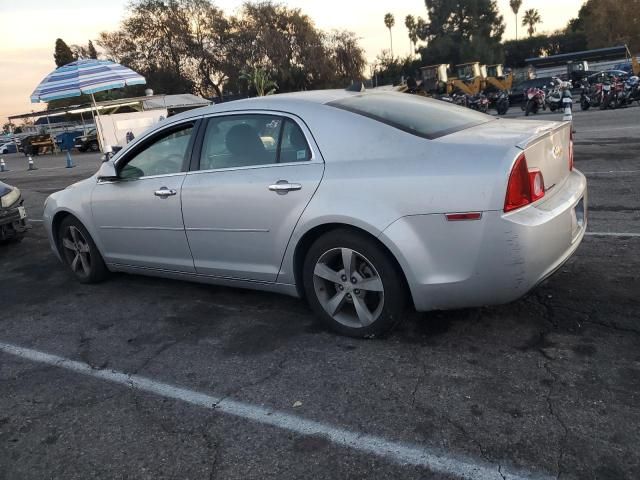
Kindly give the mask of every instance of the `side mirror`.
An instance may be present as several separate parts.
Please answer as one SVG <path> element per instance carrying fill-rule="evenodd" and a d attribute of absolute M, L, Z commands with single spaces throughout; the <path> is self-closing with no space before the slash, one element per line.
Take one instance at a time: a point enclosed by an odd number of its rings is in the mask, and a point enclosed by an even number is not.
<path fill-rule="evenodd" d="M 114 180 L 118 178 L 118 177 L 114 162 L 111 159 L 104 161 L 101 165 L 97 176 L 98 180 Z"/>

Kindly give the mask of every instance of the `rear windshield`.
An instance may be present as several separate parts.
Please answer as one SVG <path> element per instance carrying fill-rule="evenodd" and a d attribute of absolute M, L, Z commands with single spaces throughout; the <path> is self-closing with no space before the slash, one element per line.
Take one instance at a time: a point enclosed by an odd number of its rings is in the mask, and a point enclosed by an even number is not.
<path fill-rule="evenodd" d="M 421 96 L 402 93 L 368 93 L 340 99 L 329 103 L 331 106 L 362 115 L 423 138 L 433 139 L 494 120 L 491 116 L 445 102 L 426 98 Z"/>

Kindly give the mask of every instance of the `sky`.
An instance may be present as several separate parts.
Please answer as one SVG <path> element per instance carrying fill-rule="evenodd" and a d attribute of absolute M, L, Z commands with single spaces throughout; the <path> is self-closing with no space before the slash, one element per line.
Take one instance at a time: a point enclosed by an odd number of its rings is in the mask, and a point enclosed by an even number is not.
<path fill-rule="evenodd" d="M 125 13 L 127 0 L 39 0 L 13 1 L 3 0 L 0 4 L 0 94 L 0 121 L 4 124 L 8 115 L 43 109 L 44 104 L 30 104 L 29 97 L 34 88 L 55 66 L 53 59 L 53 49 L 56 38 L 63 38 L 67 44 L 86 44 L 89 39 L 95 40 L 101 31 L 116 30 Z M 380 51 L 389 48 L 389 34 L 383 22 L 385 13 L 390 12 L 395 16 L 396 24 L 393 30 L 395 55 L 408 55 L 410 47 L 404 20 L 407 14 L 425 17 L 426 11 L 423 0 L 392 0 L 388 1 L 354 0 L 280 0 L 284 4 L 302 9 L 322 30 L 347 29 L 356 33 L 365 49 L 368 61 L 373 61 Z M 538 8 L 543 21 L 539 31 L 551 31 L 564 27 L 570 18 L 575 17 L 584 0 L 524 0 L 520 13 L 529 8 Z M 498 6 L 506 21 L 505 39 L 515 38 L 515 18 L 509 6 L 509 0 L 498 0 Z M 244 0 L 216 0 L 215 3 L 229 14 L 236 12 Z M 525 28 L 519 27 L 518 36 L 526 35 Z"/>

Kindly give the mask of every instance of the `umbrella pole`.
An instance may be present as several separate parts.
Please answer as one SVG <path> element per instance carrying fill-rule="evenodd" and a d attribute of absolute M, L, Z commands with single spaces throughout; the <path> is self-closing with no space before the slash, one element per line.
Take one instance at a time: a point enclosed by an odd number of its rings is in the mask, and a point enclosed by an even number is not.
<path fill-rule="evenodd" d="M 98 111 L 97 106 L 94 95 L 95 94 L 91 93 L 91 98 L 98 118 L 96 122 L 96 117 L 97 116 L 93 115 L 93 109 L 92 111 L 92 115 L 94 118 L 94 123 L 96 127 L 97 138 L 99 143 L 100 151 L 103 152 L 104 150 L 104 142 L 102 136 L 102 127 L 100 123 L 100 127 L 98 124 L 100 115 Z"/>

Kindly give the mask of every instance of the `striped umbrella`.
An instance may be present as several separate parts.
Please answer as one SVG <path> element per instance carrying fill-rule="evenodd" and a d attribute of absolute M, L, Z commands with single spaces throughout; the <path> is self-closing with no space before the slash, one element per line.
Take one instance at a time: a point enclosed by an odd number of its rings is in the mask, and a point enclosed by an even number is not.
<path fill-rule="evenodd" d="M 36 103 L 77 96 L 84 94 L 93 94 L 97 92 L 131 85 L 146 84 L 145 78 L 128 68 L 107 60 L 87 59 L 73 62 L 58 68 L 45 77 L 31 95 L 31 102 Z"/>
<path fill-rule="evenodd" d="M 44 78 L 31 95 L 31 103 L 46 102 L 58 99 L 73 97 L 90 93 L 99 121 L 100 117 L 93 93 L 131 85 L 147 84 L 145 78 L 128 68 L 107 60 L 83 59 L 68 64 L 58 68 Z M 105 149 L 101 129 L 99 129 L 98 140 L 101 150 Z"/>

